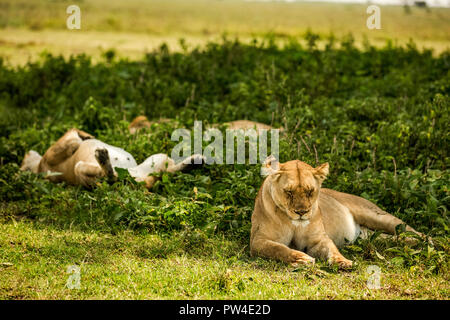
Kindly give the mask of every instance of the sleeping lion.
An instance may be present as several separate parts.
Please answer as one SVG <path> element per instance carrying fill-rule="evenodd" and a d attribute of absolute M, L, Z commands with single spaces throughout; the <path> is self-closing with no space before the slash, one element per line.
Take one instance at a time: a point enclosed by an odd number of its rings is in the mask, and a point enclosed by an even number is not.
<path fill-rule="evenodd" d="M 363 228 L 383 231 L 390 234 L 395 234 L 396 226 L 405 222 L 384 211 L 371 202 L 363 198 L 321 187 L 322 183 L 328 174 L 329 170 L 328 162 L 315 168 L 301 161 L 297 160 L 280 163 L 273 157 L 269 157 L 265 162 L 261 170 L 267 176 L 262 185 L 256 198 L 252 219 L 250 246 L 251 254 L 277 259 L 294 265 L 314 263 L 316 258 L 326 259 L 330 263 L 338 264 L 340 268 L 352 268 L 352 261 L 348 260 L 339 252 L 338 248 L 349 242 L 356 240 Z M 424 236 L 407 225 L 405 230 Z"/>
<path fill-rule="evenodd" d="M 137 117 L 132 120 L 129 126 L 129 130 L 131 134 L 135 134 L 144 128 L 151 128 L 152 125 L 156 123 L 172 123 L 178 126 L 181 124 L 176 120 L 174 119 L 165 118 L 161 118 L 158 120 L 151 121 L 145 116 L 142 115 Z M 260 130 L 270 130 L 275 128 L 269 125 L 263 123 L 247 120 L 234 120 L 236 121 L 226 122 L 222 124 L 230 130 L 235 130 L 242 129 L 244 130 L 255 129 L 258 134 Z M 212 124 L 211 127 L 217 127 L 221 124 Z M 285 130 L 282 128 L 276 128 L 282 132 Z"/>
<path fill-rule="evenodd" d="M 97 139 L 85 132 L 77 129 L 72 129 L 68 131 L 41 156 L 35 151 L 31 150 L 26 154 L 22 163 L 21 170 L 29 170 L 35 173 L 51 173 L 46 177 L 53 182 L 60 182 L 64 181 L 70 184 L 77 185 L 82 185 L 88 188 L 94 186 L 99 177 L 106 177 L 113 182 L 118 177 L 114 167 L 126 169 L 135 180 L 139 182 L 143 181 L 148 189 L 151 189 L 158 177 L 150 176 L 151 173 L 185 171 L 191 168 L 196 163 L 204 163 L 204 158 L 200 155 L 194 155 L 177 164 L 165 154 L 156 154 L 149 157 L 142 163 L 139 166 L 132 155 L 123 149 L 109 145 Z M 197 157 L 201 158 L 194 162 Z"/>

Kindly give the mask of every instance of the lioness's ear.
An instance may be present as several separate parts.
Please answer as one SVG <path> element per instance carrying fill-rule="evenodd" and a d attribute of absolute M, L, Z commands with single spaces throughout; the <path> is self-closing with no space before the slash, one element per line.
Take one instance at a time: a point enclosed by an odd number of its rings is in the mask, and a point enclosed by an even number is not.
<path fill-rule="evenodd" d="M 268 176 L 270 175 L 279 173 L 280 167 L 279 161 L 272 155 L 268 157 L 267 157 L 263 164 L 261 168 L 261 175 L 264 176 Z"/>
<path fill-rule="evenodd" d="M 327 161 L 326 163 L 322 164 L 316 168 L 315 167 L 315 171 L 314 175 L 322 182 L 325 179 L 329 172 L 329 165 Z"/>

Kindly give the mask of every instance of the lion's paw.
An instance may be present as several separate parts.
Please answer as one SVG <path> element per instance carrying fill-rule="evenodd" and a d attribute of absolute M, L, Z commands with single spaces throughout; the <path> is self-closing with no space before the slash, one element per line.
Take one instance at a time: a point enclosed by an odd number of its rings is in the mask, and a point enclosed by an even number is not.
<path fill-rule="evenodd" d="M 351 269 L 353 265 L 353 263 L 352 261 L 345 258 L 346 257 L 340 256 L 342 257 L 336 257 L 332 259 L 331 260 L 330 262 L 338 265 L 339 269 Z"/>
<path fill-rule="evenodd" d="M 292 250 L 289 255 L 289 261 L 291 265 L 296 266 L 300 264 L 312 264 L 312 266 L 315 262 L 315 259 L 312 257 L 302 252 L 294 250 Z"/>

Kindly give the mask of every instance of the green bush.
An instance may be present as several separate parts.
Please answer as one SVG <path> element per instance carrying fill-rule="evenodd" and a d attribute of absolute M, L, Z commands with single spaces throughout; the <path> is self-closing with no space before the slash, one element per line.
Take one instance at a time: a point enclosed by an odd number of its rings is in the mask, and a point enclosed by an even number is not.
<path fill-rule="evenodd" d="M 92 64 L 88 56 L 80 55 L 68 59 L 47 55 L 38 63 L 30 63 L 23 67 L 13 68 L 0 63 L 0 161 L 0 196 L 3 214 L 18 214 L 65 226 L 75 224 L 81 227 L 111 230 L 124 227 L 166 232 L 179 229 L 194 228 L 208 233 L 224 233 L 233 237 L 248 237 L 254 200 L 262 180 L 258 165 L 208 165 L 187 174 L 164 174 L 151 193 L 125 175 L 112 186 L 103 181 L 94 190 L 50 184 L 40 176 L 19 172 L 18 165 L 27 151 L 33 149 L 42 153 L 70 127 L 79 127 L 106 142 L 127 149 L 140 162 L 153 153 L 169 153 L 176 143 L 169 139 L 175 124 L 156 124 L 144 134 L 129 135 L 127 127 L 133 117 L 143 114 L 154 120 L 163 117 L 175 118 L 188 129 L 197 120 L 214 123 L 240 119 L 249 119 L 287 128 L 289 132 L 280 141 L 280 160 L 300 159 L 311 164 L 328 161 L 332 172 L 325 183 L 326 187 L 363 196 L 423 232 L 436 236 L 448 237 L 449 130 L 450 54 L 446 52 L 435 58 L 430 51 L 419 51 L 412 46 L 356 49 L 350 38 L 337 47 L 331 43 L 323 50 L 316 50 L 314 37 L 309 36 L 309 46 L 304 48 L 294 40 L 284 47 L 278 47 L 271 41 L 255 41 L 249 45 L 225 39 L 222 43 L 210 43 L 205 48 L 182 53 L 170 53 L 165 45 L 140 61 L 117 60 L 111 52 L 101 63 Z"/>

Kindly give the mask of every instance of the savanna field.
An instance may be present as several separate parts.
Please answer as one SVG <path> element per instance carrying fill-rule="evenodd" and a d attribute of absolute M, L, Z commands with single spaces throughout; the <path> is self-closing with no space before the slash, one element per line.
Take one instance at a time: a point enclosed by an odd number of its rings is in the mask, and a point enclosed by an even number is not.
<path fill-rule="evenodd" d="M 94 60 L 91 54 L 60 55 L 61 51 L 45 52 L 28 62 L 11 63 L 8 57 L 12 49 L 5 45 L 0 65 L 0 299 L 449 299 L 449 192 L 450 52 L 421 49 L 412 41 L 399 45 L 392 40 L 376 46 L 367 40 L 358 44 L 352 35 L 328 36 L 309 30 L 300 35 L 290 34 L 279 43 L 279 36 L 272 34 L 241 41 L 229 35 L 193 48 L 181 40 L 177 51 L 164 44 L 133 60 L 113 49 L 105 50 Z M 160 174 L 161 179 L 150 192 L 123 173 L 114 185 L 101 180 L 94 189 L 51 183 L 42 175 L 19 171 L 20 164 L 26 152 L 32 149 L 42 153 L 71 127 L 79 128 L 110 144 L 126 149 L 140 162 L 154 153 L 170 153 L 177 142 L 170 139 L 172 131 L 181 127 L 191 129 L 195 120 L 202 120 L 204 125 L 247 118 L 286 129 L 280 136 L 280 161 L 299 159 L 313 165 L 329 161 L 331 171 L 323 186 L 364 197 L 433 239 L 433 244 L 421 241 L 412 246 L 405 243 L 401 227 L 398 236 L 385 239 L 376 233 L 341 250 L 344 256 L 356 262 L 352 270 L 343 272 L 321 260 L 313 266 L 292 267 L 281 262 L 249 256 L 250 220 L 256 195 L 261 184 L 260 165 L 206 165 L 188 173 Z M 157 124 L 134 135 L 128 132 L 130 121 L 138 115 L 145 115 L 150 119 L 171 118 L 177 121 Z M 80 266 L 80 289 L 67 289 L 68 266 Z M 367 284 L 373 264 L 381 269 L 381 289 L 369 289 Z M 55 33 L 56 27 L 44 24 L 40 27 Z M 0 32 L 12 27 L 19 31 L 9 20 Z"/>

